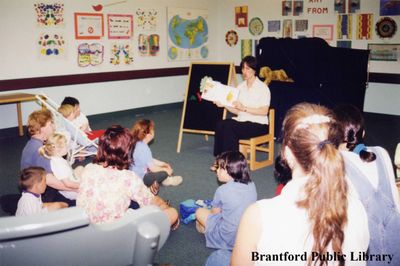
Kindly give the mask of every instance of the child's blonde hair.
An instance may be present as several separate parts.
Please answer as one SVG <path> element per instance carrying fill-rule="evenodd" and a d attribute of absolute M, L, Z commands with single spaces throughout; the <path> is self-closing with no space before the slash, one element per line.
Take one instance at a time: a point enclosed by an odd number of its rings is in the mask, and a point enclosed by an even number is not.
<path fill-rule="evenodd" d="M 62 134 L 58 133 L 54 133 L 48 138 L 46 142 L 39 150 L 40 155 L 44 156 L 44 157 L 48 158 L 55 155 L 56 151 L 57 148 L 64 147 L 67 145 L 67 138 Z"/>
<path fill-rule="evenodd" d="M 58 112 L 62 114 L 65 118 L 69 117 L 74 111 L 74 106 L 73 106 L 69 104 L 64 104 L 59 107 Z"/>

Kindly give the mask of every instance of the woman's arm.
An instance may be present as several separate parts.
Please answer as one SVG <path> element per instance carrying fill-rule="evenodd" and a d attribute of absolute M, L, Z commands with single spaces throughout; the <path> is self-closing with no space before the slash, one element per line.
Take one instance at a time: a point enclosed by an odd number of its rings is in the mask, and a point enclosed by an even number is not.
<path fill-rule="evenodd" d="M 242 217 L 240 222 L 232 255 L 231 260 L 231 266 L 240 265 L 253 265 L 255 261 L 252 261 L 252 252 L 257 251 L 257 244 L 259 240 L 262 231 L 261 224 L 261 219 L 258 208 L 256 204 L 252 204 L 251 206 L 247 208 Z"/>
<path fill-rule="evenodd" d="M 79 188 L 80 184 L 69 179 L 70 178 L 66 178 L 61 180 L 64 185 L 71 190 L 77 191 Z"/>
<path fill-rule="evenodd" d="M 241 102 L 237 101 L 236 101 L 232 103 L 236 109 L 242 112 L 246 112 L 253 115 L 258 115 L 263 116 L 268 115 L 269 107 L 270 106 L 263 106 L 256 108 L 244 106 Z"/>

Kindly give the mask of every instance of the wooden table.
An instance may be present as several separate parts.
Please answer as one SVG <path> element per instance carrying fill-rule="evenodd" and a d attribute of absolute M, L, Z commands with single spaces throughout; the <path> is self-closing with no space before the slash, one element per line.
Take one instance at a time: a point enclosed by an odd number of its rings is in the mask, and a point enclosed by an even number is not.
<path fill-rule="evenodd" d="M 35 94 L 23 93 L 14 93 L 10 94 L 1 94 L 0 97 L 0 104 L 5 104 L 16 103 L 17 105 L 17 112 L 18 122 L 19 136 L 23 136 L 24 135 L 22 118 L 21 103 L 22 102 L 31 101 L 35 101 L 36 99 Z"/>

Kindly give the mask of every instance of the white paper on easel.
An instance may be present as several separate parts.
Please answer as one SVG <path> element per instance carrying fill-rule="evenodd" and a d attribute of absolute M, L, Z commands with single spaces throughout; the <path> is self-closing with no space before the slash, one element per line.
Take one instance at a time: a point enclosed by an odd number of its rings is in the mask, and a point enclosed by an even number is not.
<path fill-rule="evenodd" d="M 237 101 L 239 95 L 239 91 L 237 88 L 225 85 L 219 82 L 215 81 L 208 80 L 202 94 L 202 99 L 215 102 L 220 102 L 223 106 L 233 107 L 233 106 L 232 102 Z"/>

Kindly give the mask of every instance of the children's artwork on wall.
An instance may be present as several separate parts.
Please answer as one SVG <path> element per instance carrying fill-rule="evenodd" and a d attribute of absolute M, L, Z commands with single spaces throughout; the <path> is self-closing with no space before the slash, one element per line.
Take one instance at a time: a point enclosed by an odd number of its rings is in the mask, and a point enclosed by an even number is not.
<path fill-rule="evenodd" d="M 99 39 L 104 36 L 104 21 L 103 14 L 89 13 L 74 13 L 75 31 L 75 39 Z"/>
<path fill-rule="evenodd" d="M 113 65 L 121 65 L 123 64 L 128 65 L 132 63 L 133 61 L 133 54 L 130 43 L 115 43 L 111 45 L 111 54 L 110 63 Z"/>
<path fill-rule="evenodd" d="M 334 3 L 334 8 L 335 12 L 342 14 L 342 13 L 346 13 L 346 0 L 335 0 Z"/>
<path fill-rule="evenodd" d="M 281 21 L 279 20 L 271 20 L 273 21 L 268 21 L 268 32 L 278 32 L 280 31 Z"/>
<path fill-rule="evenodd" d="M 64 4 L 62 3 L 55 3 L 51 4 L 45 3 L 36 3 L 38 4 L 34 4 L 34 6 L 36 13 L 36 19 L 39 26 L 46 26 L 44 27 L 53 26 L 60 26 L 64 25 Z"/>
<path fill-rule="evenodd" d="M 242 39 L 241 42 L 241 59 L 242 59 L 247 56 L 253 54 L 252 40 L 250 39 Z"/>
<path fill-rule="evenodd" d="M 391 16 L 400 15 L 400 1 L 396 0 L 380 0 L 380 16 Z"/>
<path fill-rule="evenodd" d="M 333 39 L 333 25 L 313 25 L 313 37 L 316 37 L 321 38 L 327 41 L 332 41 Z"/>
<path fill-rule="evenodd" d="M 99 65 L 103 62 L 104 52 L 104 46 L 100 43 L 81 43 L 78 47 L 78 66 L 83 67 L 90 66 L 88 65 L 94 66 Z"/>
<path fill-rule="evenodd" d="M 282 1 L 282 16 L 286 16 L 291 15 L 292 11 L 292 1 Z"/>
<path fill-rule="evenodd" d="M 65 51 L 65 42 L 63 36 L 59 34 L 54 34 L 44 33 L 40 35 L 38 43 L 40 51 L 40 55 L 46 57 L 53 57 L 63 55 Z"/>
<path fill-rule="evenodd" d="M 337 22 L 337 39 L 342 39 L 346 38 L 348 39 L 352 39 L 352 15 L 350 14 L 344 14 L 342 15 L 338 15 Z"/>
<path fill-rule="evenodd" d="M 336 47 L 343 48 L 351 48 L 351 41 L 337 41 L 337 43 Z"/>
<path fill-rule="evenodd" d="M 378 36 L 383 39 L 386 38 L 392 38 L 395 34 L 397 30 L 397 25 L 395 21 L 395 20 L 389 17 L 382 17 L 376 24 L 376 25 L 375 29 Z"/>
<path fill-rule="evenodd" d="M 371 39 L 372 37 L 372 31 L 373 25 L 372 27 L 373 18 L 373 14 L 359 14 L 361 15 L 357 15 L 357 39 Z"/>
<path fill-rule="evenodd" d="M 252 35 L 256 36 L 260 35 L 263 31 L 264 27 L 263 23 L 261 19 L 257 17 L 253 18 L 252 18 L 249 23 L 249 31 Z"/>
<path fill-rule="evenodd" d="M 155 56 L 158 54 L 159 48 L 159 35 L 157 34 L 146 35 L 144 34 L 139 34 L 138 39 L 138 45 L 139 55 L 144 56 Z"/>
<path fill-rule="evenodd" d="M 208 11 L 206 10 L 195 9 L 173 8 L 168 7 L 168 42 L 168 60 L 171 61 L 185 60 L 202 59 L 207 59 L 209 52 L 207 45 L 208 43 L 208 25 L 207 21 L 208 17 Z"/>
<path fill-rule="evenodd" d="M 238 27 L 247 27 L 248 25 L 248 6 L 238 6 L 236 7 L 235 8 L 235 25 Z"/>
<path fill-rule="evenodd" d="M 107 16 L 108 30 L 108 38 L 111 39 L 130 39 L 133 35 L 133 17 L 132 15 L 112 14 L 108 14 Z"/>
<path fill-rule="evenodd" d="M 157 30 L 158 11 L 156 9 L 150 8 L 138 8 L 136 11 L 136 27 L 142 30 L 149 31 L 153 31 Z"/>
<path fill-rule="evenodd" d="M 400 44 L 368 44 L 368 50 L 370 50 L 370 60 L 381 61 L 389 61 L 393 62 L 395 61 L 399 61 L 399 59 L 400 53 L 399 55 L 400 48 Z"/>
<path fill-rule="evenodd" d="M 348 13 L 354 13 L 358 12 L 358 11 L 360 8 L 360 1 L 362 0 L 348 0 Z"/>
<path fill-rule="evenodd" d="M 236 45 L 238 41 L 238 35 L 236 31 L 232 30 L 231 30 L 227 32 L 225 36 L 225 40 L 228 46 L 232 46 L 231 47 Z"/>
<path fill-rule="evenodd" d="M 302 0 L 300 1 L 293 1 L 293 16 L 301 16 L 303 13 L 304 8 L 304 4 Z"/>
<path fill-rule="evenodd" d="M 293 21 L 290 19 L 286 19 L 284 20 L 283 21 L 283 30 L 282 37 L 285 38 L 292 38 L 293 34 Z"/>
<path fill-rule="evenodd" d="M 308 20 L 295 20 L 295 31 L 307 31 L 308 29 Z"/>

